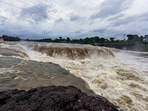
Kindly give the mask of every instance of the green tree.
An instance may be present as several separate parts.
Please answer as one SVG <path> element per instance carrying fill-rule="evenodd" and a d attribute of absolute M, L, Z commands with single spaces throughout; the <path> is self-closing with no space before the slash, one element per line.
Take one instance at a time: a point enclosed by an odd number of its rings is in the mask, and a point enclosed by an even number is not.
<path fill-rule="evenodd" d="M 126 40 L 130 41 L 134 39 L 134 35 L 130 34 L 127 35 L 128 39 Z"/>
<path fill-rule="evenodd" d="M 22 40 L 18 37 L 16 37 L 4 35 L 1 37 L 5 40 L 3 41 L 19 41 Z"/>
<path fill-rule="evenodd" d="M 138 35 L 136 35 L 128 34 L 127 37 L 128 37 L 128 41 L 139 41 L 140 39 Z"/>
<path fill-rule="evenodd" d="M 68 36 L 66 39 L 66 42 L 70 43 L 71 41 L 71 40 Z"/>
<path fill-rule="evenodd" d="M 114 39 L 116 38 L 112 37 L 110 39 L 111 42 L 114 42 Z"/>

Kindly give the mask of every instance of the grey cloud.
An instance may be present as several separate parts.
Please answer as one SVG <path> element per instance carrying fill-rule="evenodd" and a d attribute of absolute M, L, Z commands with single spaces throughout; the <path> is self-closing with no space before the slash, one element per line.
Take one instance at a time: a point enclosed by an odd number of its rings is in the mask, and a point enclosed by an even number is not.
<path fill-rule="evenodd" d="M 98 35 L 100 37 L 108 38 L 113 37 L 117 38 L 117 36 L 120 40 L 121 38 L 122 40 L 123 34 L 126 33 L 119 30 L 116 30 L 110 27 L 105 27 L 107 28 L 100 28 L 96 29 L 98 28 L 91 30 L 89 30 L 89 33 L 96 35 L 94 36 Z"/>
<path fill-rule="evenodd" d="M 127 24 L 131 22 L 132 20 L 132 22 L 136 20 L 133 19 L 136 17 L 132 16 L 134 17 L 127 17 L 123 19 L 119 19 L 113 20 L 111 23 L 113 24 L 110 26 L 114 27 Z"/>
<path fill-rule="evenodd" d="M 78 15 L 72 14 L 70 17 L 70 21 L 81 21 L 83 18 Z"/>
<path fill-rule="evenodd" d="M 103 33 L 105 32 L 105 29 L 93 29 L 95 30 L 91 30 L 91 32 L 98 33 L 96 32 Z"/>
<path fill-rule="evenodd" d="M 37 5 L 35 5 L 31 7 L 27 8 L 23 8 L 20 14 L 21 18 L 25 17 L 26 18 L 30 18 L 36 22 L 39 22 L 44 20 L 48 18 L 48 12 L 47 14 L 48 8 L 48 6 L 47 5 L 39 4 Z"/>
<path fill-rule="evenodd" d="M 0 25 L 4 25 L 6 20 L 7 20 L 7 18 L 3 16 L 0 16 Z"/>
<path fill-rule="evenodd" d="M 121 13 L 121 14 L 118 15 L 110 18 L 106 20 L 111 21 L 121 19 L 124 17 L 125 17 L 125 15 Z"/>
<path fill-rule="evenodd" d="M 79 30 L 78 30 L 73 33 L 79 34 L 82 32 Z"/>
<path fill-rule="evenodd" d="M 59 23 L 65 21 L 61 18 L 59 18 L 54 22 Z"/>
<path fill-rule="evenodd" d="M 54 33 L 51 31 L 43 31 L 42 34 L 43 36 L 47 36 L 47 37 L 52 34 Z"/>
<path fill-rule="evenodd" d="M 113 20 L 114 19 L 110 20 L 112 22 L 112 26 L 117 27 L 115 26 L 125 25 L 135 22 L 140 23 L 141 22 L 145 22 L 143 21 L 147 22 L 148 20 L 148 13 L 144 13 L 146 14 L 139 15 L 131 16 L 124 18 L 117 18 Z"/>
<path fill-rule="evenodd" d="M 108 17 L 119 13 L 126 9 L 130 7 L 134 0 L 106 0 L 100 5 L 102 6 L 98 9 L 99 11 L 95 13 L 90 17 L 91 19 L 102 18 Z"/>
<path fill-rule="evenodd" d="M 139 16 L 139 20 L 144 21 L 148 21 L 148 12 L 146 13 L 145 13 Z"/>
<path fill-rule="evenodd" d="M 37 26 L 39 25 L 33 26 L 29 25 L 31 26 L 23 26 L 18 24 L 7 22 L 6 21 L 4 25 L 0 25 L 0 34 L 2 35 L 6 35 L 17 36 L 23 38 L 42 38 L 43 36 L 42 29 L 39 29 Z M 47 35 L 47 32 L 44 31 L 45 34 L 44 35 Z"/>

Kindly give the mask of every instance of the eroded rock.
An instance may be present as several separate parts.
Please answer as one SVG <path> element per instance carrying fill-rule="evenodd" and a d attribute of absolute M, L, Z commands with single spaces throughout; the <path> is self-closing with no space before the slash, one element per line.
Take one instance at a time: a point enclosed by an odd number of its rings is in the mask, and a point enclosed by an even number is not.
<path fill-rule="evenodd" d="M 76 88 L 77 87 L 69 86 L 66 87 L 62 86 L 49 86 L 45 87 L 41 87 L 32 89 L 28 91 L 13 89 L 15 90 L 1 91 L 0 94 L 0 111 L 118 111 L 118 107 L 109 102 L 108 100 L 103 97 L 99 96 L 89 96 L 85 93 L 81 92 L 81 90 Z"/>

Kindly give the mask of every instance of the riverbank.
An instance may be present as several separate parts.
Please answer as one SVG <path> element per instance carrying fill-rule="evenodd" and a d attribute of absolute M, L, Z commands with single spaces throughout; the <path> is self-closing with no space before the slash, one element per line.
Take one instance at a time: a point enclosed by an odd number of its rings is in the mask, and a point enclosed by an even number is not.
<path fill-rule="evenodd" d="M 128 43 L 124 42 L 126 43 L 105 43 L 91 44 L 94 45 L 107 47 L 121 49 L 125 50 L 138 51 L 143 51 L 148 52 L 148 44 L 140 43 Z"/>

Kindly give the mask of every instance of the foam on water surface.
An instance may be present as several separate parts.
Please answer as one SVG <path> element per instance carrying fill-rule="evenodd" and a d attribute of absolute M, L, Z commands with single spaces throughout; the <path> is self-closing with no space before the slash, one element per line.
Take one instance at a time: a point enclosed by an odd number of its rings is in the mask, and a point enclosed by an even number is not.
<path fill-rule="evenodd" d="M 91 56 L 81 59 L 70 59 L 66 57 L 62 56 L 59 55 L 55 57 L 49 56 L 45 53 L 38 51 L 34 51 L 34 46 L 37 44 L 33 45 L 26 44 L 28 45 L 22 44 L 19 45 L 28 56 L 27 60 L 30 60 L 46 62 L 50 62 L 58 64 L 65 69 L 69 71 L 74 75 L 81 78 L 87 82 L 89 86 L 95 93 L 103 96 L 107 98 L 112 102 L 127 111 L 143 111 L 148 110 L 148 93 L 147 95 L 148 89 L 148 58 L 145 56 L 139 56 L 144 53 L 136 52 L 122 51 L 118 50 L 118 51 L 112 49 L 104 48 L 99 47 L 99 50 L 106 50 L 102 53 L 107 54 L 113 51 L 114 55 L 114 57 L 110 56 L 105 56 L 103 55 L 99 56 L 94 54 Z M 48 50 L 51 46 L 50 45 L 42 43 L 40 46 L 46 46 Z M 73 46 L 69 44 L 66 44 L 66 47 L 70 47 L 72 48 Z M 146 52 L 143 54 L 148 55 Z M 84 46 L 83 46 L 84 49 L 86 47 Z M 109 51 L 110 52 L 105 52 L 105 51 Z M 76 45 L 73 47 L 77 47 Z M 93 46 L 90 47 L 93 48 Z M 17 79 L 20 77 L 16 78 Z"/>

